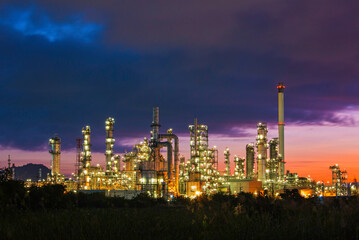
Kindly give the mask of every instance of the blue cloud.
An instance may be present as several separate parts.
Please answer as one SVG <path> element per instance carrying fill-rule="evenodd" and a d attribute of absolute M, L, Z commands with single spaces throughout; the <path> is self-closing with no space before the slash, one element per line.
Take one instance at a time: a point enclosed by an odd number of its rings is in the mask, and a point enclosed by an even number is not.
<path fill-rule="evenodd" d="M 41 36 L 45 38 L 51 42 L 65 40 L 70 39 L 74 39 L 79 40 L 85 42 L 92 42 L 94 38 L 102 29 L 102 25 L 94 23 L 87 23 L 82 20 L 81 17 L 72 17 L 70 21 L 64 22 L 55 22 L 47 15 L 34 10 L 34 8 L 24 9 L 20 9 L 8 8 L 5 14 L 0 19 L 0 24 L 10 27 L 16 30 L 26 36 Z"/>

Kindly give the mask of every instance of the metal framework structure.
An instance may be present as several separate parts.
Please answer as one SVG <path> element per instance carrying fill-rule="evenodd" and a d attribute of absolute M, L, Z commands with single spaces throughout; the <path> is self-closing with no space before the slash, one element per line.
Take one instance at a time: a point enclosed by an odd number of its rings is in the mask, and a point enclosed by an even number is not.
<path fill-rule="evenodd" d="M 241 158 L 237 156 L 235 156 L 234 159 L 235 166 L 235 170 L 234 174 L 235 178 L 240 179 L 245 179 L 245 172 L 244 165 L 245 159 L 243 158 Z"/>
<path fill-rule="evenodd" d="M 338 164 L 331 166 L 328 168 L 332 170 L 332 185 L 334 189 L 335 187 L 335 194 L 336 196 L 340 196 L 347 195 L 346 183 L 347 179 L 347 172 L 346 170 L 342 171 L 339 166 Z"/>

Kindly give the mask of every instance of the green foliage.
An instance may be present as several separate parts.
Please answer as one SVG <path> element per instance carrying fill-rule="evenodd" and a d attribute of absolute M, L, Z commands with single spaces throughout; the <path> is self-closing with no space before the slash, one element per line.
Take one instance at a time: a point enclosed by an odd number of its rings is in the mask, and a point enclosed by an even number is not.
<path fill-rule="evenodd" d="M 32 209 L 43 209 L 68 208 L 73 205 L 73 193 L 65 194 L 65 187 L 59 184 L 51 185 L 50 184 L 42 187 L 31 186 L 29 189 L 28 198 L 27 196 L 28 202 L 28 207 Z"/>
<path fill-rule="evenodd" d="M 294 189 L 290 190 L 286 189 L 284 193 L 280 195 L 281 197 L 281 198 L 285 199 L 300 200 L 304 198 L 300 195 L 300 194 L 298 190 L 299 189 Z"/>
<path fill-rule="evenodd" d="M 3 182 L 7 182 L 5 181 L 11 180 L 13 173 L 11 169 L 12 168 L 6 168 L 4 169 L 0 169 L 0 181 L 1 183 Z"/>
<path fill-rule="evenodd" d="M 209 196 L 202 195 L 195 199 L 177 197 L 169 202 L 163 199 L 154 199 L 143 193 L 130 201 L 122 198 L 108 198 L 102 193 L 95 193 L 91 194 L 66 192 L 62 185 L 47 185 L 43 187 L 32 187 L 26 192 L 22 182 L 14 181 L 7 181 L 0 184 L 0 233 L 1 239 L 48 239 L 50 235 L 53 240 L 62 239 L 210 239 L 359 239 L 359 197 L 344 198 L 306 199 L 299 197 L 296 191 L 287 191 L 281 200 L 263 196 L 256 197 L 247 193 L 242 193 L 237 195 L 217 194 Z"/>
<path fill-rule="evenodd" d="M 24 208 L 25 206 L 25 196 L 26 192 L 23 181 L 7 180 L 5 181 L 0 181 L 0 209 L 7 208 Z"/>

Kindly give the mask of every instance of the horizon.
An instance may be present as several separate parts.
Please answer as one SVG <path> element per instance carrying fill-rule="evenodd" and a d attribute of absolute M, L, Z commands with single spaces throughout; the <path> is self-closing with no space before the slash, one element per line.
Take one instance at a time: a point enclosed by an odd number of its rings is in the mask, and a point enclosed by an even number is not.
<path fill-rule="evenodd" d="M 288 170 L 292 173 L 297 173 L 301 177 L 309 177 L 316 181 L 323 181 L 327 184 L 331 183 L 331 171 L 328 167 L 337 164 L 344 170 L 348 170 L 348 180 L 353 182 L 356 178 L 355 171 L 358 168 L 352 167 L 355 163 L 356 157 L 352 158 L 347 158 L 343 161 L 334 157 L 339 155 L 338 151 L 326 149 L 326 155 L 330 160 L 326 161 L 320 160 L 316 162 L 309 154 L 321 154 L 325 151 L 314 152 L 310 150 L 306 152 L 299 148 L 289 147 L 289 158 L 287 147 L 286 150 L 286 171 Z M 232 174 L 234 170 L 234 156 L 245 157 L 245 144 L 255 142 L 256 132 L 256 123 L 254 127 L 249 127 L 241 131 L 238 137 L 216 134 L 211 134 L 209 125 L 209 143 L 210 147 L 216 146 L 219 151 L 219 170 L 224 171 L 225 169 L 223 153 L 226 147 L 229 147 L 231 155 L 230 157 L 231 169 Z M 20 164 L 24 165 L 29 163 L 38 164 L 42 164 L 51 169 L 51 156 L 48 152 L 49 146 L 47 143 L 43 148 L 35 151 L 26 151 L 15 149 L 2 149 L 0 152 L 1 159 L 4 159 L 4 153 L 7 151 L 14 151 L 14 155 L 10 154 L 13 163 L 17 166 Z M 292 126 L 286 126 L 285 137 L 287 146 L 295 146 L 299 141 L 294 138 L 299 138 L 300 141 L 308 137 L 302 131 L 305 129 L 313 131 L 317 128 L 316 134 L 324 134 L 327 132 L 338 130 L 338 126 L 327 125 L 315 126 L 317 125 L 303 126 L 294 125 Z M 70 177 L 75 168 L 76 151 L 74 142 L 74 148 L 61 151 L 61 164 L 60 168 L 62 173 Z M 149 138 L 150 132 L 146 136 L 122 139 L 115 134 L 116 141 L 114 150 L 116 154 L 123 154 L 126 152 L 120 152 L 115 150 L 124 149 L 129 152 L 134 144 L 139 143 L 145 137 Z M 189 157 L 189 133 L 179 135 L 180 143 L 180 154 L 184 156 L 188 161 Z M 105 138 L 103 138 L 103 152 L 97 151 L 92 151 L 92 164 L 95 165 L 105 166 Z M 268 140 L 278 137 L 278 129 L 277 125 L 273 123 L 268 125 Z M 313 146 L 321 149 L 332 146 L 336 143 L 332 141 L 325 145 L 321 142 Z M 345 135 L 348 133 L 343 130 L 351 131 L 351 128 L 342 126 L 340 130 Z M 348 150 L 354 148 L 347 141 L 340 146 L 346 146 Z M 1 165 L 7 166 L 7 159 L 0 161 Z M 328 140 L 322 136 L 318 136 L 313 140 L 324 139 Z M 167 130 L 160 127 L 160 131 L 164 132 Z M 164 156 L 167 151 L 161 151 Z M 298 157 L 292 158 L 298 154 Z M 31 156 L 29 159 L 25 156 Z M 257 161 L 255 161 L 255 166 L 257 165 Z M 200 120 L 198 124 L 202 124 Z M 57 135 L 61 138 L 61 134 Z M 307 168 L 310 164 L 310 169 Z M 305 145 L 304 148 L 309 147 Z"/>

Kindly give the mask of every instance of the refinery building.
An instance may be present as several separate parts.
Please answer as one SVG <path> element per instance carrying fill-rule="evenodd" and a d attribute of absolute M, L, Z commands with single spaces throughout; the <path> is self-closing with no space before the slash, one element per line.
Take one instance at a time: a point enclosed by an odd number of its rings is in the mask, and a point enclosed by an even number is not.
<path fill-rule="evenodd" d="M 114 126 L 115 120 L 109 117 L 105 122 L 106 139 L 105 168 L 92 165 L 91 144 L 91 126 L 85 126 L 82 130 L 82 139 L 78 140 L 77 148 L 76 169 L 74 176 L 70 179 L 65 178 L 60 172 L 61 140 L 58 136 L 49 140 L 51 159 L 51 174 L 47 177 L 47 182 L 66 184 L 68 190 L 83 191 L 103 191 L 110 196 L 119 196 L 130 198 L 144 192 L 156 198 L 169 198 L 180 195 L 189 197 L 193 197 L 203 194 L 212 194 L 220 192 L 235 194 L 242 192 L 277 194 L 285 189 L 296 188 L 311 188 L 317 192 L 310 179 L 299 176 L 286 170 L 285 165 L 284 130 L 285 126 L 284 119 L 284 94 L 285 86 L 280 82 L 277 86 L 278 96 L 278 137 L 271 139 L 267 138 L 268 129 L 266 123 L 260 121 L 257 125 L 257 138 L 245 146 L 245 156 L 232 155 L 227 147 L 223 153 L 219 153 L 217 148 L 208 145 L 209 133 L 209 127 L 200 123 L 196 118 L 193 124 L 189 125 L 190 155 L 189 159 L 185 159 L 180 153 L 178 136 L 170 129 L 163 131 L 160 124 L 160 115 L 158 106 L 153 108 L 153 118 L 151 124 L 151 135 L 133 146 L 132 151 L 121 154 L 114 154 Z M 218 170 L 218 154 L 224 154 L 225 171 Z M 338 172 L 339 167 L 333 166 L 334 171 Z M 230 169 L 233 161 L 235 169 Z"/>

